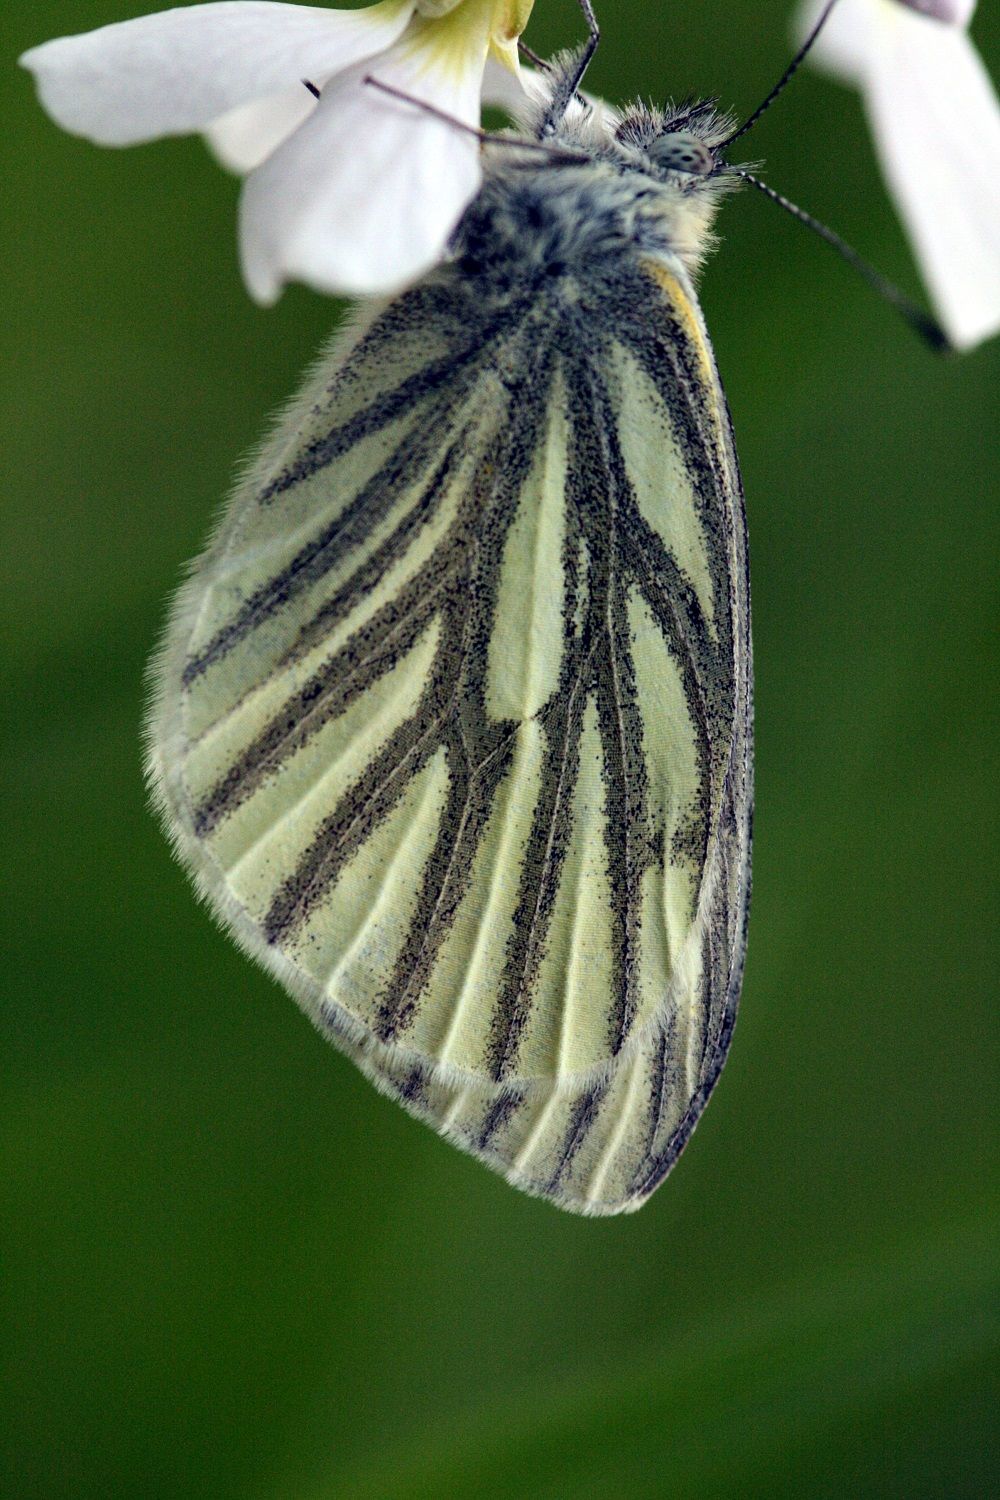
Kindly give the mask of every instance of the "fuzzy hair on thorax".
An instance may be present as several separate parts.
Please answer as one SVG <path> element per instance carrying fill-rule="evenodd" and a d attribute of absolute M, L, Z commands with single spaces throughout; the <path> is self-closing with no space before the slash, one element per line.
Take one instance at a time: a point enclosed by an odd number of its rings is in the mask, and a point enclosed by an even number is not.
<path fill-rule="evenodd" d="M 732 131 L 734 122 L 711 102 L 690 102 L 658 108 L 638 102 L 619 110 L 600 101 L 573 96 L 564 106 L 564 79 L 572 74 L 574 55 L 557 57 L 546 75 L 532 74 L 532 91 L 518 118 L 518 128 L 484 151 L 484 186 L 456 230 L 453 248 L 458 263 L 472 272 L 573 274 L 626 253 L 678 262 L 693 280 L 716 242 L 712 229 L 721 200 L 741 183 L 722 159 L 718 149 Z M 712 171 L 695 175 L 666 165 L 657 153 L 678 138 L 690 138 L 711 155 Z M 517 150 L 518 138 L 537 142 L 533 149 Z M 551 148 L 549 155 L 536 149 L 538 143 Z"/>

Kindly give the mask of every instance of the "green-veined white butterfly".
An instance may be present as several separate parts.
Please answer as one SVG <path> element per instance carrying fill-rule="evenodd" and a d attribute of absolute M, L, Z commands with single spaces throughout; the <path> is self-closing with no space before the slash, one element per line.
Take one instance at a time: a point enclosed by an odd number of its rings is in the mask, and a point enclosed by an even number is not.
<path fill-rule="evenodd" d="M 576 93 L 592 46 L 555 64 L 527 130 L 535 145 L 488 151 L 484 186 L 456 232 L 453 258 L 396 299 L 368 310 L 331 348 L 237 490 L 217 536 L 181 593 L 157 667 L 149 762 L 157 796 L 179 854 L 228 930 L 284 983 L 319 1027 L 385 1091 L 520 1187 L 576 1212 L 613 1213 L 637 1208 L 668 1173 L 696 1123 L 725 1061 L 740 995 L 750 886 L 752 670 L 744 504 L 727 407 L 693 285 L 721 195 L 738 181 L 721 150 L 738 133 L 708 105 L 617 112 L 582 106 Z"/>

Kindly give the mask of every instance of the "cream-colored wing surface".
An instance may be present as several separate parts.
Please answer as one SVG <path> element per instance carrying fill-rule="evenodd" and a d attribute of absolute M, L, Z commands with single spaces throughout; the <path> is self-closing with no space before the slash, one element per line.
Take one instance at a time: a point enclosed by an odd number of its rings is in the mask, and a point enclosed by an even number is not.
<path fill-rule="evenodd" d="M 449 269 L 395 301 L 334 350 L 239 488 L 219 535 L 181 594 L 160 660 L 150 742 L 151 775 L 178 851 L 227 927 L 284 982 L 324 1032 L 407 1107 L 521 1186 L 576 1211 L 615 1212 L 639 1205 L 682 1147 L 723 1062 L 738 993 L 748 884 L 749 646 L 742 509 L 725 408 L 695 308 L 678 282 L 638 265 L 613 283 L 485 304 Z"/>

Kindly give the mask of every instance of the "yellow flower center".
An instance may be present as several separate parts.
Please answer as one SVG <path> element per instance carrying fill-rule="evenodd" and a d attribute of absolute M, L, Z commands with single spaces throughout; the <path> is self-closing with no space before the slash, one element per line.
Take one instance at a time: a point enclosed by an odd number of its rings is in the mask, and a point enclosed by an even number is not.
<path fill-rule="evenodd" d="M 484 57 L 489 50 L 502 63 L 516 73 L 518 68 L 517 40 L 526 26 L 534 0 L 417 0 L 415 17 L 409 33 L 420 48 L 431 48 L 439 60 L 449 59 L 458 68 L 466 68 L 474 57 Z"/>

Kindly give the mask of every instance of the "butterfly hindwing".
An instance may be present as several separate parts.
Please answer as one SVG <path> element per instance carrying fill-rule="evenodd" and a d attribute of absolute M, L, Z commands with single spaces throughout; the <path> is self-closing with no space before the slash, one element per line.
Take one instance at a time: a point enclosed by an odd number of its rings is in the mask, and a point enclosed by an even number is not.
<path fill-rule="evenodd" d="M 182 592 L 159 664 L 151 771 L 176 845 L 222 920 L 292 991 L 316 1023 L 392 1095 L 519 1185 L 578 1211 L 613 1212 L 639 1205 L 666 1172 L 692 1129 L 724 1059 L 738 996 L 749 880 L 749 625 L 742 501 L 724 401 L 698 311 L 682 277 L 637 259 L 609 282 L 490 303 L 450 266 L 386 306 L 333 351 L 238 489 L 219 535 Z"/>

